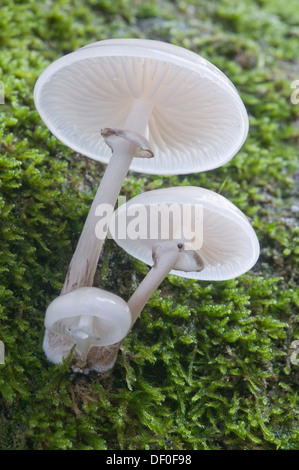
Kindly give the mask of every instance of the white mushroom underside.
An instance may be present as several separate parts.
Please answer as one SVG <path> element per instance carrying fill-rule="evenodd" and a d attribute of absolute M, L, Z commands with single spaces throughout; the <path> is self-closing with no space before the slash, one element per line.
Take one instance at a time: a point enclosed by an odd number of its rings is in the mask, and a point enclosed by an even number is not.
<path fill-rule="evenodd" d="M 202 217 L 201 232 L 198 239 L 202 241 L 202 245 L 197 252 L 204 264 L 204 269 L 199 272 L 190 270 L 192 259 L 190 250 L 184 261 L 182 257 L 170 273 L 188 278 L 204 280 L 222 280 L 235 278 L 249 270 L 256 262 L 259 255 L 259 244 L 255 233 L 244 214 L 228 200 L 218 194 L 202 188 L 194 187 L 178 187 L 156 190 L 138 195 L 115 212 L 111 225 L 118 227 L 118 218 L 121 217 L 120 227 L 123 223 L 123 213 L 130 214 L 130 207 L 137 207 L 143 204 L 147 211 L 151 213 L 153 205 L 166 204 L 170 206 L 177 201 L 182 201 L 176 204 L 192 204 L 203 205 Z M 114 240 L 131 255 L 149 265 L 153 265 L 152 254 L 153 246 L 157 244 L 158 240 L 153 238 L 151 226 L 147 225 L 148 235 L 143 239 L 132 239 L 130 229 L 131 218 L 127 216 L 127 237 L 113 235 Z M 147 216 L 140 219 L 141 224 L 151 219 Z M 183 213 L 184 205 L 178 214 Z M 169 234 L 173 231 L 170 225 Z M 177 241 L 186 242 L 182 239 Z M 136 218 L 138 222 L 138 211 Z"/>
<path fill-rule="evenodd" d="M 134 100 L 141 98 L 151 102 L 153 106 L 146 137 L 156 157 L 150 160 L 134 159 L 130 169 L 142 172 L 172 174 L 200 171 L 217 167 L 229 160 L 243 143 L 247 132 L 247 116 L 237 92 L 221 78 L 202 67 L 195 71 L 167 61 L 149 58 L 113 56 L 115 57 L 91 57 L 77 61 L 57 70 L 42 84 L 36 99 L 44 120 L 54 135 L 71 148 L 100 161 L 108 162 L 111 154 L 100 134 L 101 129 L 107 127 L 123 127 Z"/>
<path fill-rule="evenodd" d="M 92 287 L 83 287 L 60 296 L 54 299 L 47 308 L 45 319 L 45 327 L 50 330 L 74 340 L 86 338 L 90 336 L 94 344 L 104 346 L 118 342 L 126 336 L 131 324 L 131 315 L 126 303 L 116 295 L 98 288 Z M 83 322 L 86 316 L 88 321 Z"/>

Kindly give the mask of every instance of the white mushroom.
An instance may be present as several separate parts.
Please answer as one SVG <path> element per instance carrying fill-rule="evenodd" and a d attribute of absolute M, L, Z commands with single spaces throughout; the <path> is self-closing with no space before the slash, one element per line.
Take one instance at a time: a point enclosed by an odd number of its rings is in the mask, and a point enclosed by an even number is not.
<path fill-rule="evenodd" d="M 126 252 L 147 264 L 153 266 L 149 272 L 133 294 L 128 303 L 132 316 L 132 325 L 136 321 L 148 299 L 168 274 L 172 274 L 192 279 L 218 281 L 231 279 L 241 275 L 253 267 L 259 257 L 259 243 L 254 231 L 245 215 L 234 205 L 224 197 L 209 190 L 197 187 L 178 187 L 150 191 L 137 196 L 118 208 L 115 212 L 111 222 L 111 234 L 119 246 L 123 248 Z M 168 218 L 169 222 L 169 239 L 161 238 L 157 229 L 153 230 L 152 223 L 160 224 Z M 130 226 L 138 226 L 142 236 L 138 238 L 135 233 L 130 231 Z M 199 209 L 190 216 L 190 207 Z M 154 219 L 152 213 L 156 217 L 160 211 L 161 217 Z M 124 232 L 124 224 L 126 224 L 126 236 L 123 236 Z M 118 229 L 121 229 L 122 236 L 119 235 Z M 159 234 L 153 239 L 153 233 Z M 172 208 L 172 218 L 169 215 Z"/>
<path fill-rule="evenodd" d="M 95 271 L 106 233 L 99 239 L 95 236 L 95 227 L 97 222 L 96 209 L 101 204 L 109 205 L 113 209 L 122 184 L 129 168 L 136 171 L 157 174 L 181 174 L 208 170 L 222 165 L 232 158 L 242 145 L 248 133 L 248 118 L 243 104 L 235 88 L 226 76 L 206 60 L 195 53 L 176 46 L 157 41 L 134 39 L 116 39 L 97 42 L 67 55 L 53 62 L 41 75 L 36 84 L 34 92 L 35 103 L 40 115 L 53 134 L 72 149 L 94 159 L 108 163 L 106 170 L 93 203 L 68 271 L 62 293 L 84 286 L 92 285 Z M 154 158 L 138 158 L 142 156 L 151 157 L 154 153 Z"/>
<path fill-rule="evenodd" d="M 73 347 L 75 352 L 74 369 L 89 370 L 90 363 L 94 358 L 94 349 L 117 343 L 127 335 L 131 324 L 131 314 L 126 302 L 116 295 L 94 287 L 82 287 L 66 294 L 61 295 L 52 301 L 46 310 L 45 322 L 46 332 L 43 343 L 43 349 L 48 359 L 54 363 L 62 362 L 63 357 L 67 357 Z"/>
<path fill-rule="evenodd" d="M 241 275 L 253 267 L 259 257 L 259 243 L 255 233 L 245 215 L 234 205 L 221 195 L 200 187 L 178 187 L 150 191 L 137 196 L 121 206 L 114 212 L 110 224 L 110 232 L 117 244 L 130 254 L 152 267 L 126 304 L 123 300 L 113 294 L 94 288 L 82 288 L 61 296 L 54 300 L 47 310 L 45 324 L 47 328 L 44 343 L 44 349 L 51 362 L 61 362 L 75 344 L 77 352 L 82 361 L 75 364 L 75 369 L 85 371 L 94 370 L 102 372 L 112 368 L 122 341 L 134 324 L 148 300 L 168 274 L 201 280 L 227 280 Z M 112 303 L 106 302 L 112 295 Z M 116 317 L 115 323 L 111 322 Z M 107 323 L 110 317 L 111 323 Z"/>

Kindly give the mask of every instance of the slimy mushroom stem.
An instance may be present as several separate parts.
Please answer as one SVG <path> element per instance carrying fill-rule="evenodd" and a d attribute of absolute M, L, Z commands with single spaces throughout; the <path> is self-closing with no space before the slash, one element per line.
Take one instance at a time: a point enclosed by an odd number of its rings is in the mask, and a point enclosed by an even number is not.
<path fill-rule="evenodd" d="M 152 103 L 142 99 L 138 99 L 133 102 L 131 110 L 128 116 L 123 130 L 105 128 L 102 132 L 107 144 L 112 148 L 112 154 L 92 204 L 69 267 L 61 293 L 63 294 L 84 286 L 92 286 L 97 265 L 108 230 L 110 216 L 112 215 L 116 201 L 132 161 L 135 155 L 141 157 L 153 157 L 153 153 L 147 148 L 147 142 L 143 135 L 146 129 L 152 108 Z M 106 227 L 100 234 L 96 232 L 96 227 L 99 220 L 98 214 L 101 207 L 108 213 L 105 219 L 105 224 L 102 228 Z"/>
<path fill-rule="evenodd" d="M 174 267 L 178 261 L 181 253 L 184 249 L 184 244 L 176 241 L 167 241 L 153 246 L 153 258 L 154 264 L 148 273 L 139 285 L 127 303 L 132 315 L 132 321 L 131 328 L 139 316 L 143 308 L 151 296 L 161 283 Z"/>
<path fill-rule="evenodd" d="M 81 360 L 85 361 L 88 353 L 91 346 L 99 344 L 101 340 L 101 336 L 95 333 L 94 322 L 94 317 L 90 315 L 81 315 L 77 326 L 70 326 L 68 330 L 69 332 L 69 338 L 72 338 L 74 340 L 74 344 L 76 344 L 76 350 L 79 355 Z"/>

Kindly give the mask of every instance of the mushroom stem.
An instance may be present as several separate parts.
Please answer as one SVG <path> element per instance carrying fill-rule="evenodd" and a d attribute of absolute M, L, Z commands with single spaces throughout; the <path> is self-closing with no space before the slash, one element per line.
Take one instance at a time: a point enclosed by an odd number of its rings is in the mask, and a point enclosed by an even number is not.
<path fill-rule="evenodd" d="M 180 257 L 180 253 L 184 248 L 184 244 L 171 241 L 169 242 L 164 242 L 159 244 L 156 249 L 154 248 L 153 253 L 154 265 L 139 285 L 127 303 L 132 315 L 132 319 L 131 328 L 139 316 L 143 308 L 153 293 L 169 273 L 174 267 Z"/>
<path fill-rule="evenodd" d="M 86 360 L 88 353 L 92 345 L 96 345 L 100 338 L 96 336 L 96 335 L 92 333 L 92 325 L 93 321 L 92 317 L 86 316 L 88 318 L 81 316 L 80 321 L 78 327 L 71 327 L 70 336 L 76 345 L 76 351 L 79 355 L 81 360 L 84 361 Z M 81 325 L 83 319 L 84 325 Z"/>
<path fill-rule="evenodd" d="M 78 326 L 74 326 L 70 327 L 70 336 L 72 340 L 76 343 L 76 350 L 79 354 L 81 359 L 85 360 L 90 349 L 91 345 L 97 345 L 101 340 L 100 336 L 95 334 L 93 325 L 94 321 L 94 317 L 90 315 L 81 315 Z"/>
<path fill-rule="evenodd" d="M 179 259 L 180 253 L 184 248 L 183 243 L 179 243 L 172 241 L 166 241 L 156 245 L 153 249 L 153 258 L 154 262 L 153 266 L 138 287 L 127 303 L 130 311 L 132 320 L 130 330 L 139 316 L 143 308 L 153 293 L 173 268 Z M 91 349 L 90 360 L 92 363 L 91 369 L 97 370 L 100 373 L 111 369 L 115 363 L 118 352 L 122 344 L 123 340 L 105 347 L 99 347 Z"/>
<path fill-rule="evenodd" d="M 107 233 L 110 219 L 113 212 L 116 201 L 128 171 L 136 150 L 136 144 L 128 141 L 123 138 L 118 138 L 114 145 L 112 154 L 92 204 L 80 237 L 75 251 L 73 255 L 61 293 L 63 294 L 84 286 L 92 286 L 95 273 L 98 262 Z M 148 101 L 140 99 L 136 99 L 133 104 L 124 126 L 125 128 L 144 135 L 152 109 L 152 104 Z M 107 216 L 105 220 L 105 231 L 99 239 L 96 233 L 96 226 L 99 218 L 96 214 L 100 205 L 107 210 Z"/>

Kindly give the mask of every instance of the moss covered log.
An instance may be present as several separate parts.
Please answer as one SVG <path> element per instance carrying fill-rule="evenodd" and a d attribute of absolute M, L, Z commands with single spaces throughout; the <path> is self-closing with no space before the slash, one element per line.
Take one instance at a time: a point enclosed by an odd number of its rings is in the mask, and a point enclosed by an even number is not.
<path fill-rule="evenodd" d="M 206 450 L 299 449 L 299 368 L 293 343 L 299 339 L 298 309 L 299 213 L 298 187 L 299 97 L 295 81 L 299 79 L 299 10 L 297 1 L 263 0 L 183 1 L 97 0 L 40 0 L 1 0 L 0 24 L 0 340 L 5 349 L 4 364 L 0 364 L 0 448 L 25 450 L 160 449 Z M 231 161 L 219 169 L 199 174 L 165 177 L 149 176 L 130 172 L 121 193 L 128 198 L 146 190 L 177 185 L 197 185 L 219 192 L 239 207 L 249 218 L 260 240 L 261 256 L 254 269 L 235 280 L 223 282 L 198 282 L 169 276 L 151 298 L 131 333 L 122 346 L 115 368 L 104 375 L 71 373 L 69 358 L 62 364 L 54 366 L 47 361 L 42 350 L 44 313 L 49 302 L 59 294 L 67 269 L 104 166 L 75 153 L 54 138 L 40 119 L 33 102 L 33 87 L 40 73 L 56 58 L 94 41 L 119 37 L 147 38 L 170 42 L 197 52 L 220 68 L 235 84 L 246 106 L 250 120 L 250 132 L 245 144 Z M 98 266 L 95 284 L 128 299 L 148 268 L 122 252 L 112 240 L 108 240 Z"/>

